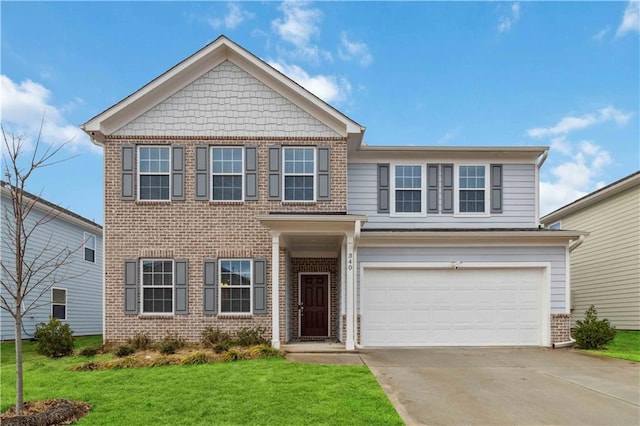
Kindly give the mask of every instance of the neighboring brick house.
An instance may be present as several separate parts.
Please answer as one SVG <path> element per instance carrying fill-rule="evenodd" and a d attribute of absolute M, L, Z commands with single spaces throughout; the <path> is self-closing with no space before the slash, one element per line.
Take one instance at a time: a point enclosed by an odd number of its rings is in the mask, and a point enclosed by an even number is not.
<path fill-rule="evenodd" d="M 122 341 L 141 331 L 157 339 L 172 331 L 195 341 L 207 325 L 233 331 L 241 327 L 264 326 L 276 348 L 286 342 L 309 339 L 341 340 L 347 347 L 405 345 L 545 345 L 569 339 L 566 264 L 569 244 L 580 232 L 538 230 L 538 170 L 547 151 L 545 147 L 370 147 L 363 143 L 364 128 L 230 40 L 222 36 L 81 127 L 105 152 L 105 340 Z"/>

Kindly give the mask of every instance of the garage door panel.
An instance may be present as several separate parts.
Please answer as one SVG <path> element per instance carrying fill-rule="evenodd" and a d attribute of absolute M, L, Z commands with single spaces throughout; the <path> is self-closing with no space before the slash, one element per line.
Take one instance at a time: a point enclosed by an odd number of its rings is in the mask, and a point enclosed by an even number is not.
<path fill-rule="evenodd" d="M 362 328 L 363 344 L 370 346 L 439 346 L 474 345 L 542 345 L 542 318 L 541 313 L 542 283 L 542 273 L 540 269 L 471 269 L 459 270 L 429 269 L 391 270 L 365 269 L 362 279 Z"/>

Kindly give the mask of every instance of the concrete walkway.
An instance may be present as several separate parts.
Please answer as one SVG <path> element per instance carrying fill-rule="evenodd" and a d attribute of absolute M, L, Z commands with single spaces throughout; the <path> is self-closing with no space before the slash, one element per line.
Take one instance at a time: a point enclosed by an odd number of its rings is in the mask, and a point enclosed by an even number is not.
<path fill-rule="evenodd" d="M 510 424 L 531 425 L 640 425 L 640 364 L 622 360 L 587 355 L 567 349 L 552 350 L 541 348 L 455 348 L 399 349 L 362 350 L 360 356 L 372 371 L 407 425 Z"/>

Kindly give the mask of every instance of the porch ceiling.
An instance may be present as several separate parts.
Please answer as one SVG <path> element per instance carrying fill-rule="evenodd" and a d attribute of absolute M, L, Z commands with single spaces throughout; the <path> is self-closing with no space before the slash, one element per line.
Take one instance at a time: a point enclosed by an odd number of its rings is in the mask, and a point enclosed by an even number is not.
<path fill-rule="evenodd" d="M 343 239 L 343 235 L 302 234 L 286 234 L 282 236 L 283 246 L 288 249 L 292 257 L 338 257 Z"/>

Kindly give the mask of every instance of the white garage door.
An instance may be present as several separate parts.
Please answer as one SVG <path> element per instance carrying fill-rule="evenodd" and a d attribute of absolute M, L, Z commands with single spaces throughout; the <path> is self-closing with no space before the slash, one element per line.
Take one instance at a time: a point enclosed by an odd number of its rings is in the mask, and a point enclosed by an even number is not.
<path fill-rule="evenodd" d="M 511 346 L 542 345 L 542 269 L 365 269 L 361 287 L 362 337 L 364 346 Z"/>

